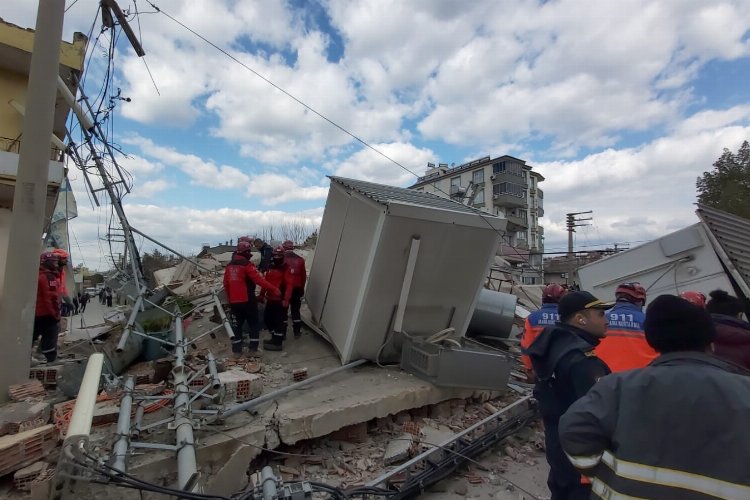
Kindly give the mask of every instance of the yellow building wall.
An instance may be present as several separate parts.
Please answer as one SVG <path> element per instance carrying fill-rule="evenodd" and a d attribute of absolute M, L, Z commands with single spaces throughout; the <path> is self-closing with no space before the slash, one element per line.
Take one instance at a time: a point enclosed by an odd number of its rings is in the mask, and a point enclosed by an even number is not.
<path fill-rule="evenodd" d="M 25 99 L 27 87 L 27 76 L 0 69 L 0 107 L 0 137 L 3 138 L 1 146 L 4 149 L 10 148 L 7 139 L 15 139 L 21 134 L 23 122 L 23 117 L 8 103 L 12 99 L 22 104 L 25 104 Z"/>

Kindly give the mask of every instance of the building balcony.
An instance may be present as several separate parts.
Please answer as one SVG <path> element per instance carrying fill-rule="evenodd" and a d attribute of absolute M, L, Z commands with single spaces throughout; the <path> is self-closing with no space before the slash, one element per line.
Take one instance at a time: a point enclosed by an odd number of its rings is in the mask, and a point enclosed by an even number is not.
<path fill-rule="evenodd" d="M 508 222 L 507 226 L 507 230 L 516 232 L 528 229 L 529 226 L 527 218 L 515 215 L 507 215 L 507 213 L 505 217 Z"/>
<path fill-rule="evenodd" d="M 493 194 L 493 205 L 500 207 L 506 207 L 519 208 L 528 209 L 528 204 L 526 198 L 524 198 L 509 194 L 500 193 L 498 194 Z"/>
<path fill-rule="evenodd" d="M 539 217 L 543 217 L 544 215 L 544 211 L 543 207 L 539 206 L 536 210 L 537 210 L 537 216 Z"/>
<path fill-rule="evenodd" d="M 527 187 L 527 181 L 522 177 L 513 174 L 502 172 L 491 174 L 490 179 L 495 184 L 503 182 L 507 182 L 525 187 Z"/>

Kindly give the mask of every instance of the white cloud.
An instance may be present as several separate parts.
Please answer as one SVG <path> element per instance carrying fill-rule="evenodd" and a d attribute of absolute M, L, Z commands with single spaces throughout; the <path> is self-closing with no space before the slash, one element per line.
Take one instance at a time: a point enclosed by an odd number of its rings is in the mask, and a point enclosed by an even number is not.
<path fill-rule="evenodd" d="M 402 186 L 416 182 L 416 177 L 411 173 L 368 148 L 364 148 L 340 162 L 329 166 L 336 174 L 334 175 L 391 185 Z M 427 148 L 419 148 L 407 143 L 391 143 L 389 144 L 376 144 L 374 147 L 416 174 L 421 175 L 427 163 L 435 161 L 435 154 Z"/>

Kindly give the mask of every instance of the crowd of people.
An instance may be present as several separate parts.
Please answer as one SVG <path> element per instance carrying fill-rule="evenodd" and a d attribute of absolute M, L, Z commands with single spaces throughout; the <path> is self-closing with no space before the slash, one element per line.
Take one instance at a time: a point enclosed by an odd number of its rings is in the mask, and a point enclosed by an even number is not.
<path fill-rule="evenodd" d="M 261 318 L 259 312 L 259 306 L 263 306 L 263 320 L 270 334 L 270 338 L 263 340 L 263 349 L 269 351 L 281 351 L 286 338 L 289 314 L 292 319 L 292 330 L 295 338 L 302 334 L 300 309 L 307 275 L 304 259 L 294 252 L 294 243 L 288 239 L 281 245 L 273 248 L 260 239 L 252 240 L 248 237 L 240 237 L 230 262 L 225 269 L 223 282 L 233 319 L 234 337 L 232 341 L 232 351 L 235 357 L 241 357 L 245 351 L 251 355 L 257 353 L 260 345 Z M 253 247 L 260 253 L 260 264 L 256 267 L 251 261 Z M 245 342 L 243 331 L 246 324 L 250 338 Z M 256 294 L 257 286 L 261 287 L 260 294 Z"/>
<path fill-rule="evenodd" d="M 545 432 L 545 450 L 550 468 L 548 484 L 553 500 L 595 498 L 703 499 L 716 498 L 731 499 L 750 498 L 750 472 L 745 459 L 750 458 L 750 435 L 743 431 L 750 420 L 750 324 L 742 316 L 747 306 L 724 290 L 711 291 L 709 300 L 698 290 L 659 296 L 652 301 L 644 313 L 647 290 L 637 282 L 618 285 L 613 303 L 604 302 L 586 291 L 569 291 L 554 283 L 543 290 L 542 308 L 528 315 L 521 341 L 523 363 L 541 411 Z"/>

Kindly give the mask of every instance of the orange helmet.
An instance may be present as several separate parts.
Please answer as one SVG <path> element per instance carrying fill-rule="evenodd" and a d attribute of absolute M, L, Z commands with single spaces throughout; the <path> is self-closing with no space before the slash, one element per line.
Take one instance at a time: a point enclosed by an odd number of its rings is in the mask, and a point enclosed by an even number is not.
<path fill-rule="evenodd" d="M 624 298 L 632 303 L 638 303 L 645 304 L 646 300 L 646 290 L 640 283 L 636 282 L 622 283 L 616 288 L 615 294 L 616 298 Z"/>
<path fill-rule="evenodd" d="M 686 291 L 679 294 L 680 297 L 686 300 L 692 304 L 701 308 L 706 308 L 706 297 L 703 293 L 696 291 Z"/>
<path fill-rule="evenodd" d="M 543 289 L 542 296 L 542 303 L 557 303 L 563 295 L 565 295 L 566 291 L 561 285 L 554 283 L 549 285 L 548 285 Z"/>
<path fill-rule="evenodd" d="M 51 253 L 53 253 L 58 256 L 59 259 L 64 260 L 68 260 L 69 256 L 68 252 L 63 249 L 59 248 L 54 248 Z"/>

